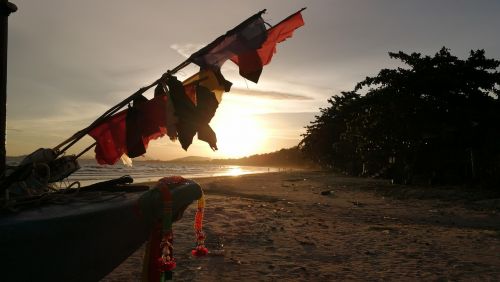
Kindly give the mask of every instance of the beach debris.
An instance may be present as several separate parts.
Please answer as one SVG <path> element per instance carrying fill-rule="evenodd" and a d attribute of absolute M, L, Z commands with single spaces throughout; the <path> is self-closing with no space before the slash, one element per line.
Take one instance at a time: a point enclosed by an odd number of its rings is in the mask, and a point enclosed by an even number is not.
<path fill-rule="evenodd" d="M 299 272 L 303 272 L 307 273 L 307 268 L 303 266 L 299 266 L 301 267 L 297 267 L 292 270 L 292 272 L 296 273 Z"/>
<path fill-rule="evenodd" d="M 233 263 L 240 265 L 242 264 L 242 261 L 234 258 L 230 258 L 229 260 Z"/>
<path fill-rule="evenodd" d="M 376 255 L 376 252 L 368 250 L 364 252 L 364 254 L 374 256 L 372 255 Z"/>
<path fill-rule="evenodd" d="M 496 236 L 500 236 L 500 231 L 490 230 L 482 230 L 481 233 L 485 235 L 494 237 Z"/>
<path fill-rule="evenodd" d="M 322 190 L 320 194 L 326 196 L 330 195 L 334 195 L 334 191 L 332 190 L 324 190 L 323 192 Z"/>
<path fill-rule="evenodd" d="M 305 178 L 294 178 L 292 179 L 287 179 L 284 181 L 292 182 L 307 181 L 307 179 Z"/>
<path fill-rule="evenodd" d="M 208 254 L 210 256 L 225 256 L 225 250 L 223 249 L 219 250 L 210 250 Z"/>
<path fill-rule="evenodd" d="M 357 207 L 362 207 L 366 205 L 362 203 L 356 200 L 357 201 L 351 201 L 352 204 Z"/>
<path fill-rule="evenodd" d="M 319 222 L 318 225 L 319 226 L 323 228 L 328 228 L 329 226 L 323 223 Z"/>
<path fill-rule="evenodd" d="M 296 237 L 296 241 L 301 245 L 305 245 L 314 246 L 317 245 L 313 242 L 309 240 L 305 240 L 297 239 Z"/>

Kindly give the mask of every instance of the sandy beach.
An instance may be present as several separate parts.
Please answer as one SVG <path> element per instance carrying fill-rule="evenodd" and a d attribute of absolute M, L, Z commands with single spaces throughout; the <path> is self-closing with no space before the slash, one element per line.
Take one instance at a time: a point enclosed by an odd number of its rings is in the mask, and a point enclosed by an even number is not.
<path fill-rule="evenodd" d="M 499 200 L 466 201 L 444 189 L 423 189 L 392 185 L 388 181 L 347 177 L 321 172 L 296 171 L 229 177 L 222 177 L 197 179 L 204 189 L 207 199 L 204 227 L 207 237 L 207 246 L 211 251 L 210 255 L 196 259 L 189 254 L 194 244 L 193 218 L 196 206 L 192 204 L 186 211 L 182 220 L 174 224 L 174 246 L 178 265 L 174 272 L 174 281 L 320 281 L 353 280 L 494 281 L 500 277 L 500 227 Z M 140 248 L 102 281 L 140 281 L 144 248 Z"/>

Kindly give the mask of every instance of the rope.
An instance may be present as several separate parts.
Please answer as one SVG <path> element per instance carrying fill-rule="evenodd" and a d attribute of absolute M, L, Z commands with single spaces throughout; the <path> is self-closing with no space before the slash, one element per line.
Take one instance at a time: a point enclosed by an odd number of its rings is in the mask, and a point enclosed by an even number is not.
<path fill-rule="evenodd" d="M 34 163 L 32 171 L 33 174 L 23 181 L 17 181 L 17 187 L 19 194 L 28 196 L 13 196 L 11 192 L 7 189 L 5 191 L 4 203 L 2 208 L 9 211 L 18 212 L 24 206 L 33 205 L 38 206 L 44 203 L 63 205 L 74 202 L 95 203 L 108 201 L 120 197 L 125 196 L 127 192 L 101 191 L 88 191 L 82 192 L 80 181 L 75 181 L 63 188 L 64 180 L 60 182 L 59 188 L 56 188 L 56 184 L 49 184 L 50 174 L 50 167 L 44 163 Z M 43 169 L 43 174 L 39 173 L 39 168 Z"/>

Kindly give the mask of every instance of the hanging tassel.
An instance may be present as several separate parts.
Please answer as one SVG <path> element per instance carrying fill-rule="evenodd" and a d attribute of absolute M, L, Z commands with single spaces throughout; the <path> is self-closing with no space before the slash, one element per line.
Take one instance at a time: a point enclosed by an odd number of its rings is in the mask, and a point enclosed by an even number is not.
<path fill-rule="evenodd" d="M 173 242 L 172 219 L 173 215 L 172 208 L 172 196 L 170 191 L 171 185 L 179 185 L 188 181 L 180 176 L 173 176 L 160 179 L 158 183 L 154 188 L 159 191 L 163 205 L 162 217 L 154 226 L 149 241 L 146 246 L 146 250 L 143 265 L 143 273 L 142 282 L 162 282 L 166 280 L 172 280 L 172 271 L 176 266 L 176 260 L 173 254 Z M 195 216 L 194 226 L 196 237 L 196 246 L 192 251 L 192 255 L 197 256 L 203 256 L 208 254 L 208 250 L 205 246 L 205 235 L 202 230 L 203 224 L 205 201 L 204 195 L 202 191 L 202 195 L 197 202 L 197 210 Z"/>
<path fill-rule="evenodd" d="M 186 182 L 186 180 L 179 176 L 161 178 L 154 189 L 158 189 L 162 198 L 163 208 L 162 218 L 157 223 L 154 227 L 151 234 L 150 239 L 147 245 L 144 261 L 143 276 L 143 281 L 148 281 L 152 282 L 163 281 L 172 279 L 172 271 L 176 266 L 176 260 L 173 255 L 173 242 L 172 219 L 172 196 L 170 192 L 170 185 L 177 185 Z"/>
<path fill-rule="evenodd" d="M 195 216 L 195 220 L 194 227 L 196 239 L 196 247 L 191 251 L 192 255 L 197 257 L 206 255 L 208 254 L 208 250 L 205 246 L 205 240 L 206 238 L 204 233 L 202 229 L 203 227 L 204 210 L 205 204 L 205 199 L 203 193 L 201 197 L 198 201 L 197 204 L 197 210 Z"/>

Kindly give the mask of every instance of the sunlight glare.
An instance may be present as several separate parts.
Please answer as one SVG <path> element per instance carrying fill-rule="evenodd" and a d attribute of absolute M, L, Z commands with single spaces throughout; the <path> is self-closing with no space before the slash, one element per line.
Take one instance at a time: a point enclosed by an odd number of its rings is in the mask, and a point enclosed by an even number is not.
<path fill-rule="evenodd" d="M 213 126 L 214 130 L 217 134 L 218 150 L 221 155 L 231 158 L 234 158 L 246 156 L 254 154 L 261 149 L 265 136 L 265 131 L 257 119 L 250 115 L 242 115 L 236 112 L 220 111 L 217 120 L 214 120 Z"/>

